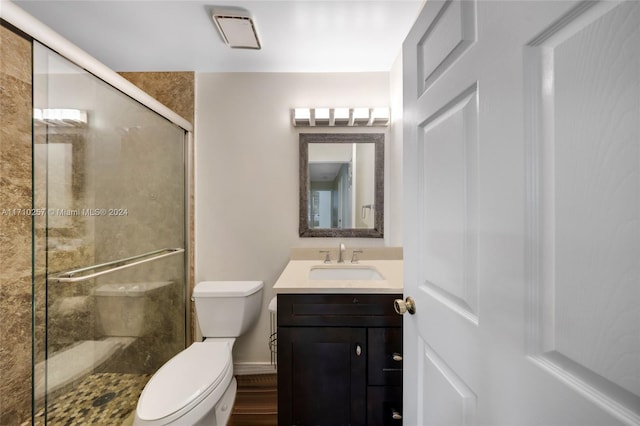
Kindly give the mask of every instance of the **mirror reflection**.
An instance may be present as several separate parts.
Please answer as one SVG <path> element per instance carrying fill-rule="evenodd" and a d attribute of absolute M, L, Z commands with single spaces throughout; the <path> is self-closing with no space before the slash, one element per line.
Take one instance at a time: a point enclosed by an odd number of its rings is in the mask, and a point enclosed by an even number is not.
<path fill-rule="evenodd" d="M 301 164 L 300 236 L 327 236 L 382 237 L 384 134 L 300 134 Z"/>

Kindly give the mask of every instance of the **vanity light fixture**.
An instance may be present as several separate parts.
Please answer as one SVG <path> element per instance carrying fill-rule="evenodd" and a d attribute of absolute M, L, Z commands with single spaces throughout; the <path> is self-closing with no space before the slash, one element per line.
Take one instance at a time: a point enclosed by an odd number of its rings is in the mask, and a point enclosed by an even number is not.
<path fill-rule="evenodd" d="M 314 109 L 315 115 L 315 125 L 318 126 L 325 126 L 330 125 L 330 116 L 331 118 L 330 108 L 316 108 Z"/>
<path fill-rule="evenodd" d="M 33 111 L 33 119 L 35 125 L 47 125 L 57 127 L 83 127 L 88 123 L 87 111 L 75 109 L 49 108 L 41 109 L 35 108 Z"/>
<path fill-rule="evenodd" d="M 390 118 L 390 112 L 389 108 L 385 107 L 376 107 L 371 111 L 369 125 L 388 125 Z"/>
<path fill-rule="evenodd" d="M 261 49 L 261 46 L 254 23 L 250 14 L 246 9 L 235 7 L 213 7 L 211 11 L 212 18 L 220 34 L 227 45 L 232 48 L 247 49 Z"/>
<path fill-rule="evenodd" d="M 295 108 L 293 111 L 293 126 L 310 126 L 311 116 L 311 112 L 309 108 Z"/>
<path fill-rule="evenodd" d="M 295 108 L 291 110 L 292 123 L 294 127 L 384 127 L 389 126 L 390 118 L 390 109 L 387 107 L 377 107 L 373 108 L 365 107 L 350 108 L 346 107 L 339 107 L 333 108 L 321 107 L 319 108 Z"/>
<path fill-rule="evenodd" d="M 339 108 L 335 108 L 334 111 L 334 125 L 339 126 L 345 126 L 349 124 L 350 120 L 350 109 L 348 108 L 343 107 Z"/>
<path fill-rule="evenodd" d="M 369 123 L 370 112 L 369 108 L 365 108 L 359 107 L 353 109 L 353 119 L 354 125 L 365 125 Z"/>

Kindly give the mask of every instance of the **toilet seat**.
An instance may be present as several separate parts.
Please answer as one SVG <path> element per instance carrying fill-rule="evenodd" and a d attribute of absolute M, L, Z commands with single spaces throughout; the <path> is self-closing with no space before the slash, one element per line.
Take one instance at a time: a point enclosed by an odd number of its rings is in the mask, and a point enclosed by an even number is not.
<path fill-rule="evenodd" d="M 206 398 L 220 398 L 233 378 L 233 368 L 230 342 L 226 339 L 209 339 L 204 342 L 196 342 L 163 365 L 153 376 L 144 389 L 139 399 L 136 411 L 136 420 L 151 425 L 160 425 L 169 423 L 180 418 L 188 413 Z"/>

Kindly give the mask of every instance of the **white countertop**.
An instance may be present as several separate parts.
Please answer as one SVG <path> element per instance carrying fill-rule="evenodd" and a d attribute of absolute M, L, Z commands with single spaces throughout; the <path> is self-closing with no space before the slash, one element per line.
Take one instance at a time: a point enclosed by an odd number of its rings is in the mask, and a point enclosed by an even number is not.
<path fill-rule="evenodd" d="M 389 260 L 361 260 L 354 265 L 348 261 L 341 264 L 334 262 L 326 264 L 318 260 L 291 259 L 287 265 L 273 287 L 275 293 L 314 293 L 318 294 L 347 293 L 403 293 L 403 260 L 399 259 Z M 347 268 L 360 267 L 370 267 L 376 269 L 382 276 L 384 280 L 310 280 L 309 274 L 312 267 L 330 268 L 341 267 Z"/>

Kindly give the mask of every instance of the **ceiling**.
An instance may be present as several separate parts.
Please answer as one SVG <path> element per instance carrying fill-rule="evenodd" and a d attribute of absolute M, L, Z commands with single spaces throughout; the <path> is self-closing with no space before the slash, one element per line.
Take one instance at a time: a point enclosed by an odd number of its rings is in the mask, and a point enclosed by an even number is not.
<path fill-rule="evenodd" d="M 343 165 L 349 163 L 331 162 L 322 162 L 318 163 L 309 163 L 309 180 L 314 183 L 321 182 L 333 182 L 339 173 Z"/>
<path fill-rule="evenodd" d="M 165 1 L 147 0 L 14 0 L 15 3 L 115 71 L 185 71 L 208 72 L 355 72 L 388 71 L 400 52 L 402 43 L 418 14 L 423 0 L 328 0 L 257 0 L 253 1 L 179 0 Z M 208 12 L 210 6 L 232 6 L 246 8 L 253 17 L 262 46 L 262 50 L 229 49 L 221 39 Z"/>

